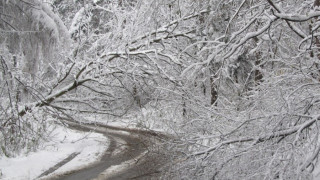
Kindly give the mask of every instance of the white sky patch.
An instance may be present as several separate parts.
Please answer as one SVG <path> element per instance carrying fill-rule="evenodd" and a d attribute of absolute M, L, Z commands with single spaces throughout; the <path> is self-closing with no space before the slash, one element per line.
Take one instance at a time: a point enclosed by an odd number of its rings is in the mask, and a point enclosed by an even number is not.
<path fill-rule="evenodd" d="M 71 130 L 64 127 L 58 126 L 53 133 L 54 137 L 53 137 L 52 141 L 45 143 L 39 151 L 31 153 L 27 155 L 22 155 L 14 158 L 0 157 L 0 169 L 2 176 L 0 174 L 0 179 L 8 180 L 33 179 L 37 177 L 44 172 L 66 158 L 71 154 L 75 152 L 79 152 L 81 153 L 71 161 L 60 168 L 56 171 L 59 172 L 68 171 L 86 165 L 95 161 L 101 157 L 107 148 L 109 144 L 108 139 L 101 134 L 95 133 L 86 133 L 78 131 Z"/>

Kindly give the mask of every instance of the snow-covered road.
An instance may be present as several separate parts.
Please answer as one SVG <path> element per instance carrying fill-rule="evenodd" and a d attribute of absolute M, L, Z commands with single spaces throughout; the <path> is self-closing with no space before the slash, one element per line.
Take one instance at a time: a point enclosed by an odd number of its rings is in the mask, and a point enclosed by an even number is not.
<path fill-rule="evenodd" d="M 70 128 L 60 127 L 55 130 L 56 135 L 55 144 L 50 148 L 47 147 L 35 153 L 31 153 L 26 156 L 14 158 L 4 158 L 0 159 L 0 169 L 3 174 L 0 179 L 12 180 L 25 179 L 72 179 L 77 180 L 86 179 L 126 179 L 134 177 L 139 177 L 139 179 L 149 179 L 152 177 L 157 177 L 158 170 L 164 163 L 163 157 L 159 155 L 150 152 L 150 145 L 163 136 L 151 131 L 114 127 L 102 124 L 96 124 L 90 123 L 82 124 L 66 121 Z"/>
<path fill-rule="evenodd" d="M 89 124 L 89 123 L 80 125 L 72 122 L 67 122 L 71 128 L 83 131 L 93 131 L 104 134 L 109 139 L 110 143 L 108 148 L 100 160 L 88 166 L 59 174 L 54 173 L 50 176 L 42 179 L 76 180 L 99 179 L 126 179 L 136 177 L 149 179 L 151 175 L 156 177 L 155 173 L 158 173 L 158 168 L 165 162 L 158 159 L 161 159 L 154 156 L 151 158 L 148 154 L 148 150 L 150 143 L 154 143 L 154 139 L 159 135 L 153 132 L 133 129 L 128 129 L 113 127 L 101 124 Z"/>

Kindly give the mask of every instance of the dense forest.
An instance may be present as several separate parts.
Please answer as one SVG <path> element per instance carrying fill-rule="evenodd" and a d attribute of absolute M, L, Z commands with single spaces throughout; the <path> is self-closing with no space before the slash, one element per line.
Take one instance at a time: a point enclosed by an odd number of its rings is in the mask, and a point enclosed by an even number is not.
<path fill-rule="evenodd" d="M 46 137 L 48 125 L 59 124 L 59 118 L 98 115 L 102 118 L 113 119 L 120 119 L 128 115 L 141 114 L 142 108 L 147 117 L 139 120 L 140 128 L 148 128 L 147 119 L 154 119 L 162 130 L 174 137 L 166 143 L 166 152 L 178 160 L 171 163 L 168 171 L 163 174 L 163 179 L 313 179 L 318 165 L 318 157 L 320 150 L 320 51 L 320 0 L 291 0 L 285 1 L 269 0 L 71 0 L 0 0 L 0 156 L 15 157 L 25 150 L 36 151 L 39 144 L 43 141 L 51 141 Z M 57 122 L 47 121 L 48 117 L 52 117 Z"/>

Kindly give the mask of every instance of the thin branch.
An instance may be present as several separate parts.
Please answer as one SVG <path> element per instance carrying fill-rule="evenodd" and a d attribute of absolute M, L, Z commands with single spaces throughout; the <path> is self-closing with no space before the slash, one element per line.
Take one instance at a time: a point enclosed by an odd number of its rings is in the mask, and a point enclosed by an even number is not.
<path fill-rule="evenodd" d="M 304 33 L 291 22 L 289 21 L 291 20 L 283 18 L 286 16 L 279 17 L 280 13 L 279 15 L 280 12 L 282 16 L 283 15 L 285 14 L 282 14 L 282 10 L 274 4 L 271 0 L 267 0 L 268 2 L 278 13 L 277 13 L 276 13 L 272 11 L 274 13 L 272 14 L 280 18 L 284 19 L 291 30 L 295 32 L 300 38 L 304 38 L 307 36 Z M 278 14 L 278 16 L 276 15 Z"/>
<path fill-rule="evenodd" d="M 199 152 L 193 154 L 193 156 L 201 155 L 206 154 L 219 148 L 226 145 L 237 143 L 250 142 L 255 141 L 254 144 L 258 144 L 265 141 L 275 138 L 279 137 L 288 136 L 309 127 L 318 120 L 320 116 L 318 116 L 300 125 L 295 126 L 290 128 L 291 129 L 283 130 L 279 131 L 270 133 L 258 138 L 249 137 L 245 137 L 236 139 L 228 140 L 221 142 L 214 146 L 206 150 Z"/>

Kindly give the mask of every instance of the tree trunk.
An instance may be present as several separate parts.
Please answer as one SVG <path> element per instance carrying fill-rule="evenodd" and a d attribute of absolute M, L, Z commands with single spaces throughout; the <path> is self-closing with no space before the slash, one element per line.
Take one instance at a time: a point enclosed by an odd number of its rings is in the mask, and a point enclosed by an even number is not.
<path fill-rule="evenodd" d="M 217 100 L 218 94 L 214 84 L 214 81 L 213 77 L 210 77 L 211 92 L 211 105 L 213 105 Z"/>
<path fill-rule="evenodd" d="M 320 41 L 318 37 L 319 36 L 315 36 L 315 42 L 314 42 L 317 48 L 316 53 L 316 57 L 317 55 L 318 60 L 320 60 Z M 319 69 L 320 67 L 319 62 L 318 64 L 316 61 L 315 66 L 318 71 L 318 74 L 316 75 L 312 74 L 312 76 L 320 81 L 320 69 Z M 314 3 L 313 8 L 314 6 L 314 10 L 315 8 L 320 6 L 320 0 L 315 0 Z M 315 17 L 315 21 L 318 21 L 318 19 L 319 18 Z M 311 55 L 313 56 L 313 52 Z"/>

